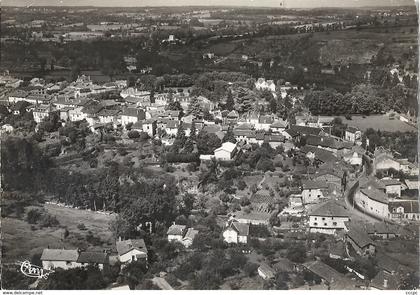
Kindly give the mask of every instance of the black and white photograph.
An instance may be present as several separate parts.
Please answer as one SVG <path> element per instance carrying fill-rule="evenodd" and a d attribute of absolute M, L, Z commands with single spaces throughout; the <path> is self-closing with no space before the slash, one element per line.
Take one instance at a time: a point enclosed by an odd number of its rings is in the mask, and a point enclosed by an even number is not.
<path fill-rule="evenodd" d="M 175 293 L 190 290 L 213 290 L 217 293 L 271 290 L 286 294 L 344 290 L 356 294 L 386 290 L 408 295 L 415 295 L 419 286 L 419 182 L 418 115 L 419 3 L 415 0 L 35 0 L 0 0 L 0 105 L 1 193 L 0 246 L 1 290 L 7 294 L 58 294 L 51 290 L 85 290 L 81 294 L 170 290 Z"/>

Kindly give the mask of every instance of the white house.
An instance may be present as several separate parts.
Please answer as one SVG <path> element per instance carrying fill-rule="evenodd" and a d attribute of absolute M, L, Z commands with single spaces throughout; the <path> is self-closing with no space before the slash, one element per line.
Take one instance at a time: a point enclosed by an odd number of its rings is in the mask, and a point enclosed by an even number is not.
<path fill-rule="evenodd" d="M 44 249 L 40 259 L 42 261 L 42 265 L 43 269 L 48 269 L 46 270 L 57 268 L 61 268 L 65 270 L 72 268 L 78 267 L 82 266 L 77 262 L 79 255 L 78 249 L 71 250 L 61 249 Z"/>
<path fill-rule="evenodd" d="M 267 280 L 271 279 L 275 277 L 276 271 L 267 264 L 265 263 L 261 263 L 261 264 L 258 268 L 258 272 L 259 276 L 265 280 Z"/>
<path fill-rule="evenodd" d="M 399 180 L 395 179 L 381 179 L 380 181 L 385 187 L 385 193 L 389 195 L 393 195 L 398 198 L 401 197 L 401 183 Z"/>
<path fill-rule="evenodd" d="M 184 225 L 178 225 L 174 224 L 170 226 L 167 232 L 167 237 L 169 242 L 174 241 L 182 242 L 182 241 L 187 230 L 187 227 Z"/>
<path fill-rule="evenodd" d="M 332 200 L 327 202 L 316 205 L 308 214 L 309 216 L 309 224 L 310 232 L 319 233 L 330 234 L 334 234 L 338 232 L 343 231 L 347 229 L 345 223 L 350 220 L 349 216 L 349 212 L 345 206 L 346 205 L 334 200 Z"/>
<path fill-rule="evenodd" d="M 281 134 L 285 131 L 288 126 L 288 122 L 281 119 L 277 119 L 270 125 L 270 129 L 272 133 Z"/>
<path fill-rule="evenodd" d="M 187 232 L 186 232 L 184 237 L 183 238 L 181 242 L 186 248 L 189 248 L 192 244 L 195 237 L 199 232 L 199 231 L 192 228 L 188 228 Z"/>
<path fill-rule="evenodd" d="M 270 92 L 275 92 L 276 88 L 276 86 L 273 80 L 267 80 L 267 81 L 263 78 L 259 78 L 255 83 L 255 88 L 259 90 L 264 90 L 266 89 L 272 91 Z"/>
<path fill-rule="evenodd" d="M 345 140 L 349 141 L 354 143 L 358 141 L 361 141 L 362 133 L 360 130 L 354 127 L 349 126 L 345 131 Z"/>
<path fill-rule="evenodd" d="M 356 193 L 354 197 L 354 201 L 357 206 L 366 212 L 382 219 L 389 217 L 389 213 L 388 206 L 389 201 L 387 195 L 382 191 L 370 185 L 364 188 L 360 188 Z"/>
<path fill-rule="evenodd" d="M 33 112 L 34 121 L 38 123 L 42 122 L 45 119 L 49 117 L 52 112 L 52 110 L 51 106 L 47 105 L 40 105 L 35 108 Z"/>
<path fill-rule="evenodd" d="M 116 242 L 116 246 L 118 254 L 119 260 L 122 264 L 129 263 L 133 261 L 142 260 L 147 260 L 148 252 L 147 248 L 143 239 L 131 239 L 122 241 L 120 240 Z"/>
<path fill-rule="evenodd" d="M 141 120 L 144 120 L 145 118 L 145 114 L 144 110 L 135 108 L 127 108 L 125 109 L 124 109 L 121 115 L 121 124 L 124 126 L 126 126 L 131 123 L 132 124 L 134 124 Z"/>
<path fill-rule="evenodd" d="M 230 221 L 228 225 L 224 231 L 223 230 L 223 235 L 224 241 L 230 244 L 230 243 L 239 244 L 237 243 L 245 244 L 248 242 L 249 230 L 249 224 L 245 224 L 234 221 Z"/>
<path fill-rule="evenodd" d="M 302 194 L 301 192 L 303 203 L 305 204 L 318 203 L 323 199 L 327 197 L 324 195 L 325 191 L 328 189 L 328 185 L 326 182 L 307 180 L 302 182 Z"/>
<path fill-rule="evenodd" d="M 420 219 L 419 204 L 418 200 L 397 200 L 393 201 L 390 201 L 388 205 L 389 213 L 390 211 L 390 218 L 394 220 L 401 221 L 419 221 Z"/>
<path fill-rule="evenodd" d="M 236 144 L 229 142 L 224 142 L 221 147 L 217 148 L 214 152 L 214 157 L 218 160 L 224 160 L 222 161 L 232 160 L 233 157 L 237 149 L 236 146 Z"/>

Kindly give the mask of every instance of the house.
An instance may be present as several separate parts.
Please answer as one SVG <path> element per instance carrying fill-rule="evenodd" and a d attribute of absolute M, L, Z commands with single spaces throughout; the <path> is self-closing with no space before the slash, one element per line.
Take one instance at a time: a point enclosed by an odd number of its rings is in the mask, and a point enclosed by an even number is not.
<path fill-rule="evenodd" d="M 342 241 L 340 240 L 336 242 L 329 245 L 329 257 L 333 259 L 348 260 L 349 260 L 349 258 L 347 254 L 345 243 Z"/>
<path fill-rule="evenodd" d="M 304 126 L 295 125 L 291 125 L 290 128 L 290 129 L 301 136 L 314 135 L 318 135 L 320 134 L 322 130 L 319 128 Z"/>
<path fill-rule="evenodd" d="M 320 182 L 325 183 L 331 187 L 332 187 L 335 192 L 337 193 L 342 191 L 343 183 L 344 178 L 345 180 L 345 176 L 343 171 L 338 169 L 334 169 L 334 168 L 330 166 L 323 169 L 319 169 L 312 178 L 315 182 Z"/>
<path fill-rule="evenodd" d="M 371 281 L 369 285 L 369 289 L 372 290 L 395 290 L 399 289 L 399 281 L 397 276 L 393 274 L 388 273 L 383 270 L 380 270 L 377 274 Z"/>
<path fill-rule="evenodd" d="M 119 261 L 123 264 L 129 263 L 133 261 L 143 260 L 147 261 L 148 256 L 148 252 L 147 248 L 143 239 L 133 239 L 123 240 L 119 239 L 116 243 L 116 246 L 118 254 Z"/>
<path fill-rule="evenodd" d="M 313 273 L 319 277 L 324 283 L 328 284 L 332 284 L 333 282 L 337 282 L 343 279 L 344 277 L 343 275 L 331 267 L 319 260 L 314 260 L 316 261 L 312 261 L 304 263 L 303 266 L 305 269 Z"/>
<path fill-rule="evenodd" d="M 52 107 L 49 105 L 39 105 L 38 107 L 37 105 L 33 111 L 33 117 L 35 122 L 39 123 L 50 117 L 49 116 L 53 113 Z"/>
<path fill-rule="evenodd" d="M 229 221 L 228 225 L 224 231 L 223 230 L 223 235 L 224 241 L 230 244 L 230 243 L 239 244 L 237 243 L 245 244 L 248 242 L 249 230 L 249 224 L 245 224 L 234 221 Z"/>
<path fill-rule="evenodd" d="M 85 252 L 80 252 L 80 254 L 77 260 L 77 264 L 78 262 L 82 267 L 84 266 L 91 265 L 96 266 L 101 270 L 102 270 L 109 265 L 109 254 L 104 252 L 83 251 Z"/>
<path fill-rule="evenodd" d="M 337 163 L 339 160 L 333 153 L 327 150 L 315 147 L 312 147 L 306 145 L 299 149 L 303 153 L 304 153 L 307 158 L 312 161 L 317 161 L 323 163 Z"/>
<path fill-rule="evenodd" d="M 235 144 L 230 142 L 224 142 L 221 147 L 217 148 L 214 152 L 214 156 L 216 160 L 227 161 L 228 161 L 232 160 L 237 150 L 237 146 L 235 142 Z"/>
<path fill-rule="evenodd" d="M 259 276 L 265 280 L 269 280 L 274 278 L 276 273 L 274 269 L 269 266 L 269 265 L 265 263 L 261 263 L 259 267 L 258 268 L 258 272 Z"/>
<path fill-rule="evenodd" d="M 403 231 L 402 230 L 398 225 L 382 222 L 377 222 L 373 223 L 364 223 L 359 227 L 363 228 L 370 237 L 378 237 L 384 239 L 388 239 L 397 237 L 403 235 Z"/>
<path fill-rule="evenodd" d="M 374 173 L 375 175 L 378 170 L 387 170 L 391 168 L 392 168 L 398 171 L 400 170 L 400 164 L 401 163 L 396 160 L 391 152 L 381 147 L 375 149 L 373 157 L 373 175 Z"/>
<path fill-rule="evenodd" d="M 186 248 L 189 248 L 192 244 L 196 235 L 200 232 L 199 231 L 192 228 L 188 228 L 187 232 L 186 232 L 184 237 L 183 238 L 181 242 Z"/>
<path fill-rule="evenodd" d="M 100 123 L 105 124 L 112 123 L 116 123 L 117 121 L 118 114 L 120 113 L 120 110 L 117 109 L 113 110 L 105 109 L 100 110 L 97 115 Z"/>
<path fill-rule="evenodd" d="M 375 216 L 382 219 L 389 217 L 389 213 L 388 204 L 389 203 L 388 196 L 382 191 L 376 188 L 371 185 L 367 186 L 369 187 L 363 188 L 359 188 L 356 192 L 354 198 L 354 205 L 358 207 L 367 213 Z"/>
<path fill-rule="evenodd" d="M 165 125 L 165 127 L 164 129 L 167 135 L 170 136 L 176 136 L 180 125 L 180 121 L 168 120 Z"/>
<path fill-rule="evenodd" d="M 143 109 L 131 108 L 130 107 L 123 110 L 121 116 L 121 124 L 124 126 L 126 126 L 131 123 L 132 124 L 142 120 L 145 120 L 145 113 Z"/>
<path fill-rule="evenodd" d="M 288 122 L 281 119 L 277 119 L 271 124 L 269 129 L 270 129 L 272 133 L 279 134 L 280 134 L 285 131 L 288 126 Z"/>
<path fill-rule="evenodd" d="M 31 106 L 31 104 L 25 101 L 19 101 L 15 103 L 14 102 L 14 106 L 13 104 L 10 109 L 13 114 L 16 115 L 21 115 L 28 111 L 29 106 Z"/>
<path fill-rule="evenodd" d="M 352 226 L 346 234 L 346 241 L 351 245 L 358 255 L 365 256 L 373 256 L 375 253 L 375 244 L 366 232 L 359 228 Z"/>
<path fill-rule="evenodd" d="M 313 135 L 309 134 L 304 137 L 307 145 L 324 149 L 332 152 L 336 155 L 339 150 L 342 152 L 346 152 L 350 151 L 352 146 L 350 143 L 346 142 L 339 141 L 336 139 L 332 137 L 324 136 Z"/>
<path fill-rule="evenodd" d="M 396 160 L 400 165 L 400 166 L 399 170 L 406 174 L 413 176 L 418 176 L 419 174 L 419 169 L 418 165 L 415 164 L 408 161 L 408 159 L 396 159 Z"/>
<path fill-rule="evenodd" d="M 301 191 L 302 199 L 304 204 L 317 203 L 318 203 L 323 199 L 327 197 L 324 194 L 328 188 L 328 184 L 322 181 L 306 180 L 302 181 L 302 193 Z"/>
<path fill-rule="evenodd" d="M 388 208 L 391 220 L 402 221 L 420 221 L 419 202 L 416 198 L 416 200 L 393 200 L 388 203 Z"/>
<path fill-rule="evenodd" d="M 167 232 L 167 237 L 169 242 L 174 241 L 182 242 L 182 240 L 185 234 L 186 234 L 187 228 L 185 225 L 178 225 L 174 224 L 170 226 Z"/>
<path fill-rule="evenodd" d="M 261 130 L 268 131 L 270 130 L 270 126 L 272 125 L 274 121 L 272 116 L 265 115 L 261 115 L 258 120 L 258 123 L 254 125 L 256 130 Z"/>
<path fill-rule="evenodd" d="M 267 81 L 263 78 L 259 78 L 255 83 L 255 88 L 259 90 L 268 90 L 272 92 L 275 92 L 276 88 L 276 86 L 273 80 L 267 80 Z"/>
<path fill-rule="evenodd" d="M 353 166 L 357 166 L 361 167 L 363 164 L 363 156 L 365 153 L 364 149 L 361 147 L 357 145 L 355 145 L 348 151 L 343 151 L 342 156 L 343 160 L 347 163 Z"/>
<path fill-rule="evenodd" d="M 349 216 L 350 216 L 349 212 L 344 204 L 334 200 L 324 202 L 313 207 L 309 213 L 308 211 L 309 221 L 309 231 L 314 233 L 335 234 L 338 232 L 342 232 L 347 229 L 346 224 L 344 224 L 350 220 Z"/>
<path fill-rule="evenodd" d="M 395 179 L 381 179 L 380 182 L 384 185 L 386 194 L 394 197 L 394 198 L 398 197 L 399 199 L 401 196 L 401 183 L 399 180 Z"/>
<path fill-rule="evenodd" d="M 228 124 L 232 123 L 236 123 L 239 117 L 239 115 L 237 111 L 235 110 L 233 110 L 227 114 L 226 119 L 226 120 Z"/>
<path fill-rule="evenodd" d="M 267 212 L 256 211 L 252 211 L 248 213 L 244 211 L 238 211 L 234 213 L 236 214 L 235 215 L 234 219 L 240 223 L 250 224 L 257 225 L 269 225 L 269 220 L 271 216 L 271 214 Z"/>
<path fill-rule="evenodd" d="M 362 133 L 360 130 L 354 127 L 349 126 L 345 131 L 345 134 L 344 139 L 351 142 L 355 143 L 361 141 Z"/>
<path fill-rule="evenodd" d="M 151 137 L 155 136 L 156 132 L 156 121 L 153 119 L 148 119 L 143 121 L 142 122 L 142 131 L 145 132 Z"/>
<path fill-rule="evenodd" d="M 61 268 L 65 270 L 72 268 L 78 267 L 81 265 L 77 262 L 79 255 L 79 251 L 76 249 L 72 250 L 62 249 L 44 249 L 41 256 L 40 261 L 41 259 L 43 269 L 47 269 L 48 270 L 56 268 Z"/>

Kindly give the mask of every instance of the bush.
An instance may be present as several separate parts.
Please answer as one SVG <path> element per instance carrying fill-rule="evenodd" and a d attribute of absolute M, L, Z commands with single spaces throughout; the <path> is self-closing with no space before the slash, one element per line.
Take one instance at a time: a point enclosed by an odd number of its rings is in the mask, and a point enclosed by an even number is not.
<path fill-rule="evenodd" d="M 42 215 L 40 211 L 41 210 L 35 209 L 30 209 L 32 210 L 28 211 L 26 218 L 26 221 L 30 224 L 36 224 L 38 222 Z"/>
<path fill-rule="evenodd" d="M 129 134 L 127 134 L 130 139 L 140 138 L 138 137 L 140 137 L 140 133 L 138 131 L 132 130 L 127 133 Z"/>
<path fill-rule="evenodd" d="M 40 222 L 41 227 L 55 227 L 59 225 L 59 222 L 56 217 L 51 215 L 47 213 L 45 213 L 44 215 L 43 213 L 41 220 L 41 224 Z"/>
<path fill-rule="evenodd" d="M 84 230 L 82 231 L 86 230 L 86 228 L 84 224 L 82 223 L 81 223 L 77 225 L 77 228 L 80 230 Z"/>
<path fill-rule="evenodd" d="M 247 276 L 251 277 L 255 276 L 257 272 L 258 266 L 256 263 L 251 262 L 247 262 L 244 267 L 244 271 L 247 275 Z"/>

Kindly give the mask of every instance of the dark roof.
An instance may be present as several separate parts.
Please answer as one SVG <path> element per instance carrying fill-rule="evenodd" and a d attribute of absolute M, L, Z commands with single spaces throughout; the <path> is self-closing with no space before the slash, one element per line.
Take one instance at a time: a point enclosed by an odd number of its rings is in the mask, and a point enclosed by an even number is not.
<path fill-rule="evenodd" d="M 328 184 L 323 181 L 303 180 L 302 183 L 303 189 L 321 189 L 328 188 Z"/>
<path fill-rule="evenodd" d="M 395 179 L 381 179 L 380 182 L 382 182 L 385 186 L 396 185 L 401 185 L 401 182 L 399 180 Z"/>
<path fill-rule="evenodd" d="M 305 263 L 302 265 L 329 283 L 343 279 L 343 275 L 338 272 L 334 269 L 321 261 L 318 260 Z"/>
<path fill-rule="evenodd" d="M 117 110 L 113 110 L 103 109 L 99 111 L 97 115 L 100 116 L 115 116 L 121 111 Z"/>
<path fill-rule="evenodd" d="M 11 110 L 22 110 L 31 105 L 29 102 L 25 101 L 19 101 L 15 103 L 11 108 Z"/>
<path fill-rule="evenodd" d="M 383 270 L 380 270 L 377 275 L 373 278 L 370 284 L 371 287 L 382 290 L 397 290 L 399 287 L 398 279 L 397 276 L 388 273 Z M 385 284 L 386 281 L 386 286 Z"/>
<path fill-rule="evenodd" d="M 277 272 L 290 272 L 294 271 L 294 263 L 289 260 L 290 259 L 284 258 L 278 258 L 274 263 L 272 266 Z"/>
<path fill-rule="evenodd" d="M 147 253 L 147 249 L 145 243 L 143 239 L 128 239 L 130 240 L 118 241 L 116 242 L 116 246 L 118 254 L 120 256 L 132 250 L 132 249 L 136 249 L 144 252 Z"/>
<path fill-rule="evenodd" d="M 373 188 L 363 188 L 359 190 L 369 198 L 376 201 L 386 204 L 388 204 L 389 201 L 387 195 L 383 192 L 377 189 Z"/>
<path fill-rule="evenodd" d="M 356 131 L 361 131 L 357 128 L 352 126 L 348 126 L 346 130 L 347 131 L 353 133 L 358 132 Z"/>
<path fill-rule="evenodd" d="M 324 163 L 333 162 L 337 162 L 338 160 L 338 158 L 331 152 L 324 149 L 319 148 L 315 147 L 307 146 L 303 146 L 300 150 L 304 153 L 306 154 L 310 152 L 315 154 L 315 158 L 323 162 Z"/>
<path fill-rule="evenodd" d="M 334 149 L 339 149 L 346 148 L 350 149 L 352 146 L 352 144 L 347 142 L 340 141 L 332 137 L 325 136 L 311 135 L 306 135 L 306 145 L 319 146 Z"/>
<path fill-rule="evenodd" d="M 122 115 L 125 116 L 136 117 L 140 120 L 144 120 L 145 118 L 145 113 L 143 109 L 131 108 L 127 108 L 123 110 Z"/>
<path fill-rule="evenodd" d="M 77 260 L 77 262 L 82 263 L 89 263 L 106 264 L 108 263 L 108 259 L 109 257 L 107 253 L 99 252 L 95 252 L 88 251 L 84 252 L 80 252 L 80 254 Z"/>
<path fill-rule="evenodd" d="M 265 116 L 260 116 L 259 119 L 259 123 L 264 124 L 272 124 L 273 122 L 273 118 L 271 116 L 263 115 Z"/>
<path fill-rule="evenodd" d="M 79 253 L 77 249 L 70 250 L 62 249 L 44 249 L 40 259 L 42 260 L 40 261 L 69 261 L 76 262 L 79 256 Z"/>
<path fill-rule="evenodd" d="M 334 200 L 332 200 L 319 204 L 318 205 L 318 206 L 313 207 L 310 213 L 308 214 L 311 216 L 319 216 L 338 217 L 347 217 L 350 215 L 348 210 L 347 209 L 344 204 Z"/>
<path fill-rule="evenodd" d="M 186 227 L 185 225 L 177 225 L 175 224 L 170 226 L 167 232 L 167 235 L 179 235 L 183 236 L 185 231 Z"/>
<path fill-rule="evenodd" d="M 305 135 L 319 135 L 321 131 L 321 129 L 319 128 L 310 127 L 306 126 L 295 125 L 291 125 L 290 128 L 292 130 L 298 133 L 298 134 Z"/>
<path fill-rule="evenodd" d="M 174 120 L 169 120 L 168 122 L 167 120 L 166 127 L 167 128 L 174 128 L 174 129 L 179 127 L 179 122 Z"/>
<path fill-rule="evenodd" d="M 281 119 L 275 121 L 269 126 L 272 128 L 285 128 L 288 124 L 287 122 Z"/>
<path fill-rule="evenodd" d="M 393 210 L 399 208 L 399 207 L 403 207 L 404 209 L 404 213 L 419 213 L 419 204 L 418 200 L 400 200 L 396 201 L 390 201 L 388 204 L 389 212 L 393 213 Z"/>
<path fill-rule="evenodd" d="M 231 228 L 235 229 L 238 233 L 239 235 L 244 236 L 248 236 L 249 234 L 249 224 L 242 223 L 236 222 L 232 222 L 230 226 Z"/>
<path fill-rule="evenodd" d="M 100 110 L 102 110 L 103 106 L 101 105 L 90 104 L 83 107 L 82 112 L 87 114 L 94 115 L 98 113 L 99 113 Z"/>
<path fill-rule="evenodd" d="M 361 229 L 358 229 L 354 227 L 351 227 L 349 231 L 347 232 L 347 236 L 352 240 L 354 241 L 356 245 L 357 245 L 361 248 L 365 247 L 369 245 L 374 245 L 374 243 L 371 239 L 366 232 Z"/>

